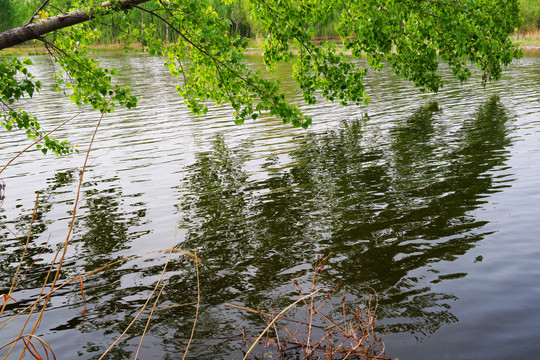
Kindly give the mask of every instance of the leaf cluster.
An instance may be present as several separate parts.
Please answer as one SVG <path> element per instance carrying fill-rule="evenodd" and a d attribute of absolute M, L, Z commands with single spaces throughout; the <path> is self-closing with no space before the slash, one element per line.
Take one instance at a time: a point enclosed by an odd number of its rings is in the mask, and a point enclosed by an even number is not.
<path fill-rule="evenodd" d="M 41 89 L 41 84 L 28 70 L 26 66 L 32 65 L 32 61 L 26 58 L 23 61 L 13 58 L 0 62 L 0 73 L 3 74 L 0 84 L 0 102 L 2 106 L 2 120 L 0 123 L 7 131 L 17 128 L 25 131 L 28 138 L 34 140 L 43 137 L 44 145 L 36 145 L 44 154 L 49 150 L 58 155 L 70 153 L 74 149 L 65 141 L 60 141 L 50 136 L 45 136 L 46 133 L 42 130 L 37 118 L 19 107 L 14 107 L 15 102 L 26 96 L 31 97 Z"/>
<path fill-rule="evenodd" d="M 116 70 L 102 68 L 96 60 L 87 55 L 88 48 L 99 36 L 99 32 L 93 29 L 87 24 L 80 24 L 67 29 L 65 35 L 59 38 L 52 44 L 48 44 L 53 58 L 62 68 L 55 77 L 57 82 L 55 89 L 59 91 L 71 89 L 70 100 L 78 106 L 89 105 L 100 112 L 112 112 L 116 106 L 123 106 L 129 109 L 134 108 L 137 103 L 137 98 L 130 94 L 130 89 L 113 83 L 113 76 L 118 75 Z"/>

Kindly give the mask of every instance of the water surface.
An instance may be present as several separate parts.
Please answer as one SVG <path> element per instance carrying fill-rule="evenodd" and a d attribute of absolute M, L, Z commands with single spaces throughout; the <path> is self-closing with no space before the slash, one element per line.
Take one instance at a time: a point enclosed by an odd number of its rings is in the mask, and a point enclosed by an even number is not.
<path fill-rule="evenodd" d="M 242 341 L 221 338 L 239 336 L 238 327 L 244 327 L 249 335 L 256 335 L 265 327 L 257 316 L 224 304 L 233 303 L 249 307 L 282 308 L 298 297 L 292 280 L 309 281 L 311 267 L 319 251 L 331 254 L 322 280 L 330 285 L 341 283 L 351 304 L 361 304 L 374 288 L 379 296 L 378 316 L 388 355 L 405 359 L 479 359 L 534 358 L 540 356 L 540 292 L 539 199 L 540 177 L 537 166 L 540 161 L 540 57 L 527 57 L 510 66 L 502 80 L 482 88 L 478 77 L 463 86 L 450 80 L 438 95 L 421 94 L 406 82 L 386 72 L 370 73 L 368 87 L 373 99 L 369 107 L 341 107 L 325 102 L 309 108 L 302 103 L 300 92 L 287 76 L 289 67 L 279 69 L 288 98 L 314 117 L 314 125 L 307 131 L 295 129 L 267 116 L 241 126 L 234 126 L 229 108 L 218 107 L 202 119 L 190 114 L 174 90 L 176 84 L 157 59 L 140 56 L 100 56 L 104 65 L 119 68 L 119 82 L 129 84 L 141 99 L 137 109 L 107 115 L 98 132 L 83 183 L 77 217 L 62 280 L 80 275 L 132 254 L 147 255 L 114 266 L 84 281 L 85 311 L 79 283 L 61 290 L 53 298 L 38 332 L 53 347 L 58 359 L 96 359 L 117 338 L 146 300 L 160 274 L 167 255 L 147 252 L 172 246 L 181 202 L 181 217 L 176 247 L 197 252 L 204 265 L 200 268 L 201 311 L 190 355 L 196 359 L 237 358 L 245 347 Z M 34 57 L 34 73 L 44 84 L 43 93 L 26 104 L 48 129 L 81 111 L 83 112 L 56 136 L 80 145 L 81 153 L 59 158 L 32 151 L 18 158 L 1 176 L 7 187 L 0 219 L 24 241 L 38 193 L 39 214 L 32 227 L 31 246 L 24 262 L 24 270 L 43 251 L 13 296 L 8 312 L 20 310 L 35 300 L 58 245 L 65 242 L 85 152 L 99 115 L 76 107 L 50 89 L 49 76 L 57 70 L 47 57 Z M 140 359 L 178 359 L 183 353 L 196 311 L 193 306 L 163 308 L 155 312 Z M 186 304 L 196 299 L 195 268 L 190 260 L 176 254 L 165 275 L 169 282 L 160 298 L 163 305 Z M 3 228 L 0 233 L 0 287 L 8 288 L 23 250 L 14 236 Z M 147 312 L 110 355 L 116 359 L 133 358 L 148 316 Z M 0 164 L 7 163 L 27 142 L 22 134 L 0 131 Z M 15 336 L 24 319 L 0 330 L 2 341 Z M 254 67 L 261 66 L 259 57 L 251 58 Z"/>

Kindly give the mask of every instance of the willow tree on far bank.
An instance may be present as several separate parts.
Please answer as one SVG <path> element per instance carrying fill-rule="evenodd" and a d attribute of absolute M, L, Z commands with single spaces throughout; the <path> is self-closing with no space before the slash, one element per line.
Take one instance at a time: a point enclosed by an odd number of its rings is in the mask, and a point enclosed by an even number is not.
<path fill-rule="evenodd" d="M 398 75 L 412 82 L 423 91 L 436 91 L 444 85 L 438 68 L 441 62 L 447 63 L 456 78 L 463 82 L 471 76 L 471 63 L 481 69 L 483 83 L 500 78 L 503 69 L 521 54 L 509 39 L 509 34 L 521 25 L 519 0 L 365 0 L 346 2 L 334 0 L 246 0 L 241 3 L 262 28 L 263 61 L 269 70 L 274 70 L 279 62 L 294 62 L 293 75 L 309 105 L 321 100 L 360 105 L 370 101 L 364 85 L 364 77 L 369 69 L 378 70 L 387 65 Z M 179 93 L 194 114 L 203 115 L 209 110 L 205 102 L 226 103 L 232 105 L 235 122 L 241 124 L 248 119 L 256 120 L 260 114 L 268 113 L 294 126 L 308 127 L 312 121 L 311 117 L 286 101 L 280 90 L 280 82 L 251 69 L 245 64 L 244 57 L 248 44 L 246 39 L 230 31 L 233 23 L 215 12 L 216 0 L 113 0 L 102 3 L 91 0 L 44 0 L 27 24 L 0 33 L 0 49 L 33 40 L 42 41 L 61 69 L 55 77 L 58 90 L 66 90 L 73 103 L 90 105 L 100 112 L 111 111 L 117 106 L 136 107 L 137 100 L 127 88 L 111 80 L 117 71 L 104 68 L 94 59 L 87 56 L 88 47 L 106 35 L 105 28 L 120 32 L 126 42 L 140 41 L 146 48 L 149 55 L 162 57 L 172 76 L 180 78 Z M 6 59 L 1 64 L 0 100 L 3 114 L 2 126 L 7 129 L 17 128 L 25 130 L 31 139 L 44 135 L 37 119 L 24 109 L 18 107 L 17 101 L 26 96 L 32 96 L 40 90 L 40 85 L 27 70 L 29 60 Z M 318 24 L 328 23 L 330 15 L 343 44 L 339 48 L 333 43 L 314 44 L 311 40 L 317 32 Z M 57 153 L 70 152 L 70 145 L 47 137 L 44 150 L 49 149 Z M 132 11 L 144 13 L 151 18 L 135 29 L 130 25 Z M 156 27 L 164 23 L 177 40 L 173 42 L 161 36 Z M 369 62 L 366 68 L 354 59 L 365 56 Z M 231 4 L 233 0 L 224 0 L 223 4 Z"/>

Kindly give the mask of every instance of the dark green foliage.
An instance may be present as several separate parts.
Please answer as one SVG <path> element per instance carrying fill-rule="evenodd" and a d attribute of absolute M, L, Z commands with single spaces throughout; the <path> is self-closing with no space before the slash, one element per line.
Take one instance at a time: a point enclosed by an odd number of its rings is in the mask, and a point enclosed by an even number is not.
<path fill-rule="evenodd" d="M 14 12 L 13 5 L 11 0 L 0 0 L 0 31 L 4 31 L 14 26 L 13 20 L 14 16 Z"/>

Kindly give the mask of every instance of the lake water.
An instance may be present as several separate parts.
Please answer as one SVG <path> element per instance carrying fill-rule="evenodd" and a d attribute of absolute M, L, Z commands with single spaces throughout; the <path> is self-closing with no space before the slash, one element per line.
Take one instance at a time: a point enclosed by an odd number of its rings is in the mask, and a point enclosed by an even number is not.
<path fill-rule="evenodd" d="M 299 297 L 292 281 L 309 282 L 317 252 L 331 253 L 321 281 L 329 286 L 340 284 L 351 306 L 362 304 L 375 288 L 379 299 L 377 314 L 381 333 L 385 333 L 386 355 L 402 359 L 540 359 L 540 152 L 540 57 L 529 56 L 515 62 L 498 82 L 481 87 L 479 75 L 463 85 L 450 80 L 438 95 L 421 94 L 406 82 L 386 72 L 368 74 L 368 88 L 372 98 L 369 107 L 342 107 L 324 102 L 308 108 L 288 76 L 291 69 L 284 65 L 279 71 L 287 97 L 312 116 L 315 124 L 308 130 L 295 129 L 267 116 L 235 127 L 229 108 L 218 107 L 200 119 L 189 113 L 174 89 L 176 84 L 157 58 L 103 55 L 98 58 L 105 66 L 118 68 L 120 83 L 130 85 L 141 98 L 137 109 L 106 115 L 98 132 L 84 177 L 75 224 L 60 282 L 88 272 L 127 256 L 142 255 L 84 279 L 85 312 L 79 281 L 55 293 L 37 332 L 52 347 L 58 359 L 97 359 L 132 320 L 152 290 L 166 260 L 166 253 L 146 253 L 170 247 L 175 237 L 180 199 L 182 205 L 176 247 L 197 253 L 204 265 L 200 268 L 201 307 L 189 359 L 229 359 L 240 356 L 246 348 L 237 329 L 244 328 L 247 336 L 256 336 L 266 326 L 257 315 L 225 304 L 279 310 Z M 33 73 L 44 83 L 43 92 L 25 104 L 48 129 L 82 111 L 80 115 L 56 135 L 79 145 L 80 153 L 60 158 L 33 150 L 20 156 L 0 176 L 7 186 L 0 220 L 24 241 L 27 236 L 37 192 L 39 213 L 32 226 L 30 246 L 21 269 L 29 269 L 0 320 L 1 327 L 9 316 L 31 304 L 39 293 L 58 246 L 66 239 L 85 153 L 99 115 L 88 109 L 80 109 L 51 89 L 50 77 L 57 69 L 47 57 L 35 55 Z M 143 344 L 140 359 L 180 359 L 195 318 L 195 306 L 157 308 Z M 198 298 L 194 262 L 175 253 L 164 276 L 169 280 L 159 300 L 162 307 L 190 303 Z M 4 227 L 0 231 L 0 293 L 7 292 L 22 254 L 22 246 Z M 149 315 L 147 310 L 106 359 L 132 359 Z M 0 162 L 2 166 L 29 143 L 21 133 L 1 131 L 0 136 Z M 16 337 L 26 317 L 20 317 L 0 329 L 0 346 Z M 341 294 L 330 304 L 329 314 L 339 315 Z M 261 66 L 258 56 L 248 58 L 254 67 Z"/>

